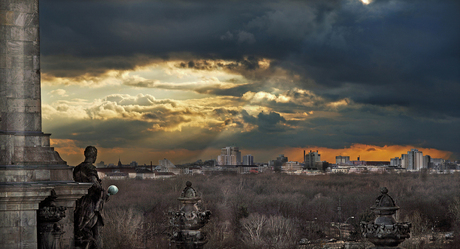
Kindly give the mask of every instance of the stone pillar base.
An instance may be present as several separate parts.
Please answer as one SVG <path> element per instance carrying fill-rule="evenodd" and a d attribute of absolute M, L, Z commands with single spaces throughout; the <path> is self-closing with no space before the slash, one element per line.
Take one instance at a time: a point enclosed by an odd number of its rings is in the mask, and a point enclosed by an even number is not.
<path fill-rule="evenodd" d="M 35 182 L 21 183 L 0 183 L 0 248 L 5 249 L 13 248 L 16 249 L 38 249 L 37 233 L 37 211 L 39 208 L 39 203 L 52 194 L 50 192 L 54 189 L 57 195 L 56 204 L 67 208 L 66 217 L 59 222 L 62 227 L 64 233 L 61 238 L 61 248 L 73 248 L 73 239 L 74 235 L 73 230 L 73 219 L 75 204 L 75 200 L 86 194 L 91 184 L 86 183 L 66 182 L 49 182 L 39 183 Z"/>

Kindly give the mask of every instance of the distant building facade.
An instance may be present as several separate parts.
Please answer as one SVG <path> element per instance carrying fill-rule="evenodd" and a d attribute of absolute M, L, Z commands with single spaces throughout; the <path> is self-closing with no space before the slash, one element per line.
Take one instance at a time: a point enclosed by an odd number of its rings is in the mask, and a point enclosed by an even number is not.
<path fill-rule="evenodd" d="M 321 161 L 320 154 L 318 154 L 318 151 L 313 151 L 309 150 L 311 151 L 307 154 L 306 155 L 304 150 L 304 160 L 305 166 L 308 170 L 309 169 L 317 168 L 318 163 L 322 162 Z"/>
<path fill-rule="evenodd" d="M 298 162 L 294 161 L 291 161 L 284 163 L 282 167 L 281 168 L 282 172 L 290 174 L 296 173 L 296 172 L 300 173 L 302 171 L 303 167 L 303 165 Z"/>
<path fill-rule="evenodd" d="M 442 170 L 446 169 L 446 160 L 441 158 L 431 158 L 430 163 L 430 167 L 435 169 Z"/>
<path fill-rule="evenodd" d="M 246 155 L 244 156 L 243 157 L 243 163 L 241 164 L 246 165 L 252 165 L 254 164 L 254 160 L 252 155 Z"/>
<path fill-rule="evenodd" d="M 226 147 L 221 149 L 221 155 L 218 156 L 217 160 L 217 164 L 220 165 L 241 165 L 241 152 L 240 152 L 238 147 Z"/>
<path fill-rule="evenodd" d="M 348 156 L 336 156 L 336 164 L 339 165 L 348 165 L 350 162 L 350 157 Z"/>
<path fill-rule="evenodd" d="M 399 167 L 401 166 L 401 158 L 397 157 L 393 158 L 391 158 L 390 161 L 390 166 Z"/>
<path fill-rule="evenodd" d="M 285 157 L 284 154 L 280 154 L 275 160 L 271 160 L 268 162 L 268 166 L 273 168 L 274 170 L 278 172 L 281 171 L 281 166 L 288 162 L 288 157 Z"/>
<path fill-rule="evenodd" d="M 170 172 L 176 174 L 180 174 L 180 169 L 175 166 L 171 161 L 165 158 L 163 160 L 159 160 L 159 165 L 156 167 L 160 168 L 160 172 Z"/>
<path fill-rule="evenodd" d="M 431 159 L 430 155 L 423 156 L 423 153 L 417 149 L 411 149 L 407 154 L 403 154 L 402 153 L 401 158 L 396 157 L 391 159 L 390 162 L 390 166 L 395 166 L 403 168 L 410 171 L 418 171 L 422 169 L 426 169 L 430 165 Z"/>

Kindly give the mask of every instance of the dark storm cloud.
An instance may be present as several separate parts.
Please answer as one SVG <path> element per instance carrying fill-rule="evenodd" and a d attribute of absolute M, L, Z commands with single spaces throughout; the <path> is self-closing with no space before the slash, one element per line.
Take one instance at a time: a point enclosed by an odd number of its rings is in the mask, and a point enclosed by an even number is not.
<path fill-rule="evenodd" d="M 226 64 L 219 62 L 215 63 L 210 61 L 204 60 L 198 61 L 200 60 L 191 60 L 188 62 L 181 62 L 177 67 L 184 68 L 189 68 L 199 70 L 206 70 L 225 69 L 234 71 L 249 70 L 254 70 L 259 68 L 259 59 L 253 56 L 250 56 L 246 58 L 238 59 L 234 62 Z"/>
<path fill-rule="evenodd" d="M 266 114 L 263 112 L 261 112 L 255 117 L 247 113 L 244 109 L 241 113 L 245 122 L 250 124 L 257 125 L 258 127 L 258 131 L 265 133 L 285 132 L 287 129 L 284 125 L 286 122 L 285 118 L 282 117 L 279 113 L 273 112 Z"/>
<path fill-rule="evenodd" d="M 281 68 L 288 72 L 286 82 L 279 81 L 280 87 L 291 79 L 297 87 L 310 90 L 318 96 L 332 101 L 347 98 L 362 107 L 342 110 L 341 114 L 355 118 L 338 124 L 333 120 L 314 119 L 309 123 L 317 134 L 307 129 L 302 136 L 289 133 L 271 138 L 255 131 L 245 135 L 262 145 L 275 138 L 282 142 L 293 141 L 297 144 L 305 143 L 328 146 L 341 146 L 359 142 L 373 144 L 378 140 L 383 144 L 419 144 L 459 152 L 458 141 L 460 109 L 459 91 L 460 87 L 460 2 L 456 0 L 435 1 L 427 0 L 375 0 L 366 6 L 357 1 L 310 0 L 306 1 L 87 1 L 40 0 L 41 40 L 43 72 L 58 76 L 77 76 L 87 73 L 96 75 L 111 69 L 132 69 L 136 66 L 148 64 L 152 60 L 174 59 L 185 61 L 182 67 L 192 70 L 209 70 L 208 65 L 197 61 L 225 59 L 241 63 L 237 67 L 228 69 L 254 79 L 255 84 L 243 85 L 228 89 L 201 89 L 202 93 L 239 96 L 248 91 L 260 91 L 272 74 L 252 74 L 257 68 L 259 59 L 266 58 L 272 60 L 270 69 Z M 276 119 L 275 115 L 265 114 L 252 122 L 272 124 Z M 280 112 L 279 105 L 271 104 L 275 111 Z M 283 105 L 284 110 L 289 111 L 289 106 Z M 385 111 L 388 106 L 393 112 Z"/>
<path fill-rule="evenodd" d="M 96 76 L 104 74 L 109 70 L 131 70 L 139 66 L 147 65 L 156 61 L 152 58 L 141 55 L 137 55 L 128 57 L 118 56 L 92 57 L 79 57 L 72 55 L 51 55 L 49 56 L 42 56 L 41 61 L 41 68 L 43 72 L 51 76 L 60 77 L 78 78 L 83 75 L 90 76 Z"/>
<path fill-rule="evenodd" d="M 374 115 L 363 116 L 360 111 L 355 111 L 346 117 L 336 118 L 320 118 L 312 119 L 297 129 L 283 132 L 267 134 L 259 130 L 253 130 L 249 132 L 242 133 L 230 139 L 227 143 L 234 143 L 245 149 L 259 149 L 264 148 L 268 149 L 274 146 L 303 147 L 315 146 L 333 148 L 337 149 L 347 147 L 357 143 L 366 144 L 370 144 L 378 146 L 393 145 L 405 145 L 436 148 L 441 150 L 452 151 L 455 153 L 454 157 L 459 158 L 460 154 L 460 147 L 457 142 L 460 137 L 457 126 L 459 121 L 458 119 L 440 123 L 436 121 L 428 120 L 422 121 L 405 116 L 396 117 L 391 119 L 384 116 Z M 434 130 L 433 127 L 439 127 Z"/>
<path fill-rule="evenodd" d="M 386 2 L 371 4 L 376 10 L 367 14 L 361 14 L 354 9 L 342 10 L 340 17 L 324 43 L 310 42 L 304 48 L 303 53 L 296 58 L 299 64 L 305 64 L 304 73 L 321 84 L 322 89 L 316 92 L 324 94 L 333 93 L 340 97 L 349 97 L 358 103 L 382 106 L 397 105 L 409 107 L 414 114 L 425 116 L 436 116 L 440 118 L 447 116 L 460 116 L 460 110 L 451 106 L 460 104 L 454 93 L 460 91 L 459 72 L 453 68 L 460 68 L 460 49 L 457 45 L 460 41 L 460 20 L 455 10 L 459 9 L 459 4 L 453 1 L 434 2 L 430 1 L 401 1 L 398 8 L 386 6 Z"/>
<path fill-rule="evenodd" d="M 235 2 L 221 1 L 204 2 L 158 1 L 60 1 L 44 0 L 40 2 L 41 20 L 41 47 L 43 56 L 58 55 L 72 55 L 77 57 L 90 58 L 118 56 L 131 57 L 140 54 L 166 59 L 182 53 L 192 53 L 194 57 L 243 60 L 246 56 L 255 56 L 273 58 L 283 58 L 293 51 L 299 51 L 304 35 L 312 32 L 319 27 L 316 23 L 324 23 L 324 13 L 332 11 L 334 7 L 339 6 L 339 1 L 290 1 L 281 3 L 277 1 L 239 1 Z M 247 68 L 256 67 L 258 64 L 248 63 Z M 297 27 L 308 27 L 299 32 Z M 302 10 L 308 9 L 307 13 Z"/>

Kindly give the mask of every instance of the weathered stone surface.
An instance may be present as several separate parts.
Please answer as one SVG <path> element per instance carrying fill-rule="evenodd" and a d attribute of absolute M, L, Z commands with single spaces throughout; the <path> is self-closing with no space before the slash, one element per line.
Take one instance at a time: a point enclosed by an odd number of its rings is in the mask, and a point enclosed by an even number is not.
<path fill-rule="evenodd" d="M 19 211 L 10 211 L 8 212 L 0 212 L 0 227 L 18 227 L 20 222 L 20 218 Z"/>
<path fill-rule="evenodd" d="M 38 221 L 36 216 L 39 205 L 54 189 L 58 196 L 60 205 L 69 207 L 65 219 L 59 221 L 65 232 L 62 238 L 61 245 L 65 248 L 73 248 L 74 242 L 73 220 L 75 200 L 86 194 L 91 184 L 75 183 L 72 178 L 72 170 L 50 146 L 49 134 L 43 134 L 41 130 L 40 58 L 39 50 L 40 46 L 38 6 L 38 0 L 0 0 L 0 248 L 13 248 L 18 249 L 37 248 Z"/>

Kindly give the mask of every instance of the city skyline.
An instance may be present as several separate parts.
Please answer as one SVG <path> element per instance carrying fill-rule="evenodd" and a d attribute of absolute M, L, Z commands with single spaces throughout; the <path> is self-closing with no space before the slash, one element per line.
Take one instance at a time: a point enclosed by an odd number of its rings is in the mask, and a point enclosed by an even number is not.
<path fill-rule="evenodd" d="M 300 1 L 243 1 L 239 2 L 217 1 L 102 1 L 91 2 L 40 0 L 40 17 L 43 132 L 51 133 L 51 144 L 71 166 L 82 161 L 82 149 L 89 145 L 96 146 L 100 152 L 98 160 L 109 162 L 111 157 L 146 163 L 164 158 L 174 159 L 176 163 L 213 159 L 219 154 L 220 148 L 234 144 L 253 156 L 256 161 L 269 161 L 273 155 L 284 154 L 299 162 L 305 150 L 319 150 L 326 161 L 334 162 L 337 155 L 350 155 L 351 160 L 360 155 L 368 160 L 386 160 L 416 148 L 433 157 L 456 160 L 460 158 L 459 132 L 460 122 L 459 83 L 460 52 L 458 46 L 460 35 L 460 18 L 456 12 L 460 5 L 457 1 L 359 0 Z"/>
<path fill-rule="evenodd" d="M 325 149 L 328 153 L 323 155 L 324 160 L 322 159 L 319 161 L 325 161 L 332 164 L 336 162 L 338 157 L 348 158 L 350 162 L 357 161 L 369 162 L 384 161 L 388 162 L 392 166 L 397 166 L 389 162 L 401 156 L 407 156 L 407 153 L 419 149 L 411 148 L 396 156 L 393 154 L 387 154 L 390 156 L 395 156 L 395 158 L 380 158 L 376 160 L 368 156 L 375 152 L 382 156 L 382 151 L 377 151 L 379 148 L 372 147 L 364 151 L 362 147 L 360 150 L 363 154 L 352 154 L 351 156 L 347 154 L 346 150 L 341 149 L 335 150 Z M 246 153 L 243 149 L 243 151 L 238 150 L 239 155 L 243 155 L 240 164 L 224 163 L 219 163 L 219 156 L 221 157 L 224 149 L 233 148 L 233 146 L 229 147 L 222 148 L 218 151 L 222 154 L 220 155 L 214 155 L 214 158 L 198 158 L 203 161 L 208 160 L 213 160 L 216 162 L 216 166 L 223 165 L 245 165 L 243 158 L 247 156 L 251 157 L 254 163 L 270 164 L 270 161 L 274 161 L 279 155 L 287 156 L 289 162 L 295 162 L 304 163 L 303 156 L 293 155 L 280 153 L 272 156 L 268 161 L 266 160 L 254 160 L 254 156 Z M 136 160 L 123 160 L 118 156 L 118 163 L 113 160 L 113 155 L 104 156 L 105 160 L 97 160 L 98 163 L 103 162 L 105 166 L 111 165 L 113 166 L 120 165 L 120 161 L 124 165 L 129 165 L 135 163 L 141 165 L 161 165 L 160 161 L 166 160 L 176 164 L 182 164 L 193 163 L 193 161 L 178 161 L 173 158 L 161 158 L 157 164 L 155 160 L 139 162 Z M 450 160 L 445 157 L 449 155 L 432 149 L 428 149 L 428 153 L 436 153 L 433 154 L 441 157 L 434 157 L 429 154 L 425 154 L 432 159 L 441 160 Z M 352 153 L 358 153 L 355 148 L 348 151 Z M 318 150 L 316 151 L 310 151 L 310 153 L 322 153 Z M 308 158 L 308 150 L 303 150 L 306 154 Z M 404 150 L 404 148 L 399 148 L 398 152 Z M 340 152 L 340 155 L 330 154 L 333 153 L 337 153 Z M 381 148 L 379 149 L 385 150 L 385 148 Z M 401 162 L 398 163 L 401 167 Z M 278 153 L 274 151 L 271 153 Z M 418 151 L 422 153 L 424 151 Z M 405 168 L 407 165 L 403 165 Z"/>

